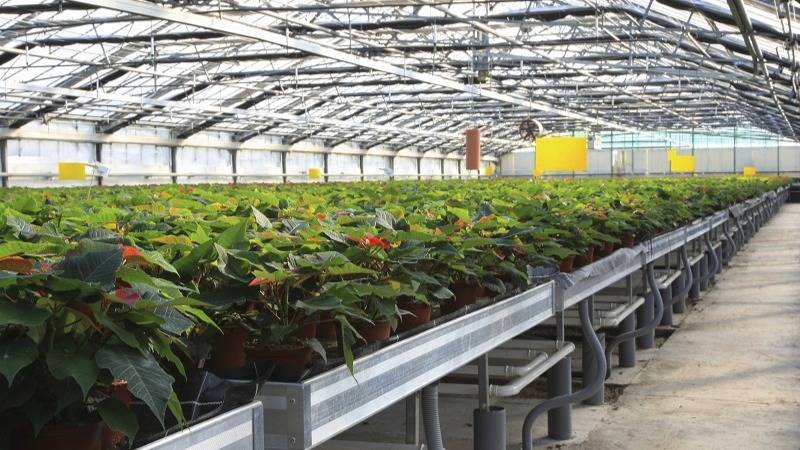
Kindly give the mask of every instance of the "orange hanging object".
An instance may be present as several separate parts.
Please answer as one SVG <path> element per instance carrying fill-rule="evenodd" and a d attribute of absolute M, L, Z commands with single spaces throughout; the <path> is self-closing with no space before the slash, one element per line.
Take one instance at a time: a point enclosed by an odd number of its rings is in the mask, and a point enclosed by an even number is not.
<path fill-rule="evenodd" d="M 480 130 L 477 128 L 473 128 L 466 131 L 466 170 L 480 170 L 480 159 L 481 155 L 480 146 Z"/>

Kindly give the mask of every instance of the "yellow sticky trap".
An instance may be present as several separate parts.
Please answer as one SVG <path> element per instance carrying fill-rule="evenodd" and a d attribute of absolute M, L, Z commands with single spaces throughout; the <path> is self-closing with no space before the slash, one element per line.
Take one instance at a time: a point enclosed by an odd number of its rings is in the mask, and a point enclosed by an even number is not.
<path fill-rule="evenodd" d="M 495 171 L 495 167 L 493 164 L 489 164 L 484 167 L 484 175 L 490 177 L 494 175 Z"/>
<path fill-rule="evenodd" d="M 60 162 L 58 166 L 58 179 L 61 181 L 79 181 L 86 180 L 86 165 L 83 163 L 74 163 Z"/>
<path fill-rule="evenodd" d="M 562 172 L 566 171 L 575 172 L 586 172 L 588 165 L 588 137 L 570 137 L 554 136 L 539 138 L 536 143 L 534 175 L 538 176 L 546 172 Z"/>
<path fill-rule="evenodd" d="M 693 173 L 695 170 L 695 160 L 694 156 L 690 155 L 676 155 L 670 159 L 670 165 L 672 173 Z"/>
<path fill-rule="evenodd" d="M 671 148 L 667 153 L 668 161 L 672 162 L 671 161 L 676 157 L 679 156 L 677 150 L 673 148 Z"/>
<path fill-rule="evenodd" d="M 308 168 L 307 173 L 309 179 L 312 179 L 317 180 L 322 178 L 322 171 L 320 168 L 316 167 L 310 167 L 312 168 Z"/>
<path fill-rule="evenodd" d="M 755 166 L 745 166 L 743 169 L 743 175 L 747 177 L 751 177 L 756 176 L 757 172 L 757 170 Z"/>

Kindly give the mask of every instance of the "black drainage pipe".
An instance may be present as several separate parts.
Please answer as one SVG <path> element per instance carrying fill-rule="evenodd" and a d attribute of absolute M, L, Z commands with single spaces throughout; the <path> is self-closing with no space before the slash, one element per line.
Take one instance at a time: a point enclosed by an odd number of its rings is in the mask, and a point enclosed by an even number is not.
<path fill-rule="evenodd" d="M 588 299 L 585 299 L 578 304 L 580 321 L 583 335 L 587 337 L 596 361 L 597 370 L 591 383 L 585 386 L 577 392 L 548 399 L 535 406 L 527 415 L 523 424 L 522 435 L 523 450 L 533 450 L 533 426 L 536 419 L 544 413 L 552 409 L 583 401 L 592 396 L 603 385 L 604 379 L 603 375 L 606 370 L 606 362 L 603 356 L 603 349 L 595 333 L 589 311 Z"/>

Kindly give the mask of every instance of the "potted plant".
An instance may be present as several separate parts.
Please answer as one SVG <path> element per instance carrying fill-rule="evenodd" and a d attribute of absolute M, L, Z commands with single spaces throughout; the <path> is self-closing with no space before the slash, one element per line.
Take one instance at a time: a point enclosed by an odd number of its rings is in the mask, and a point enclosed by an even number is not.
<path fill-rule="evenodd" d="M 43 259 L 33 262 L 29 273 L 2 272 L 0 315 L 0 384 L 1 423 L 6 429 L 1 434 L 10 438 L 10 448 L 55 449 L 102 449 L 111 442 L 105 427 L 124 433 L 131 440 L 138 430 L 137 418 L 127 407 L 121 385 L 125 385 L 127 393 L 146 402 L 149 412 L 162 422 L 168 408 L 180 419 L 172 383 L 185 369 L 181 360 L 179 337 L 194 325 L 194 319 L 185 308 L 156 286 L 169 284 L 123 264 L 123 250 L 120 245 L 84 240 L 54 265 Z"/>

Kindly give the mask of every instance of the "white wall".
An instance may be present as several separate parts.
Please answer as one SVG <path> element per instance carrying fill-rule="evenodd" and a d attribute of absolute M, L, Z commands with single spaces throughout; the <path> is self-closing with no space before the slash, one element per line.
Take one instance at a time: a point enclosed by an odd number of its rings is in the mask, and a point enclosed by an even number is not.
<path fill-rule="evenodd" d="M 702 174 L 727 173 L 742 173 L 744 166 L 755 166 L 759 173 L 768 174 L 779 173 L 789 175 L 800 175 L 800 145 L 757 148 L 737 148 L 734 162 L 734 153 L 732 148 L 697 148 L 694 152 L 697 173 Z M 646 174 L 657 175 L 670 173 L 666 148 L 640 150 L 621 149 L 613 151 L 613 174 L 642 175 Z M 506 153 L 500 157 L 500 174 L 506 176 L 531 176 L 535 157 L 535 151 Z M 588 175 L 611 175 L 612 155 L 609 150 L 589 150 L 588 155 Z M 688 155 L 691 151 L 681 150 L 679 154 Z"/>

